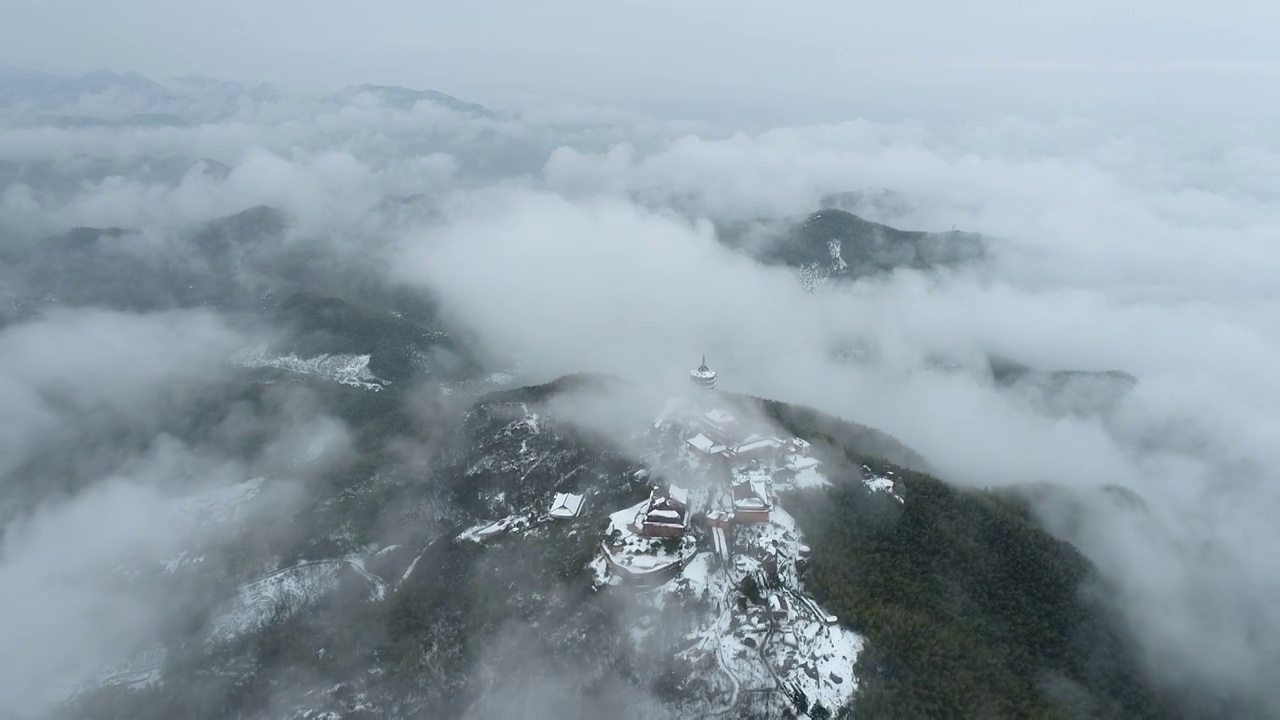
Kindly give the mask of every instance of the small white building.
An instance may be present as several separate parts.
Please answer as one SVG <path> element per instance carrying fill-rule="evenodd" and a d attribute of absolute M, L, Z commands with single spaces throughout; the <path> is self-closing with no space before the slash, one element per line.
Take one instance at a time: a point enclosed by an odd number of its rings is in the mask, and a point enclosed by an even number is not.
<path fill-rule="evenodd" d="M 584 505 L 584 495 L 565 493 L 557 493 L 554 498 L 549 513 L 550 517 L 558 519 L 566 519 L 575 517 L 579 515 Z"/>
<path fill-rule="evenodd" d="M 723 452 L 727 449 L 725 445 L 716 442 L 702 433 L 699 433 L 686 441 L 690 447 L 702 454 L 709 456 L 716 455 Z"/>

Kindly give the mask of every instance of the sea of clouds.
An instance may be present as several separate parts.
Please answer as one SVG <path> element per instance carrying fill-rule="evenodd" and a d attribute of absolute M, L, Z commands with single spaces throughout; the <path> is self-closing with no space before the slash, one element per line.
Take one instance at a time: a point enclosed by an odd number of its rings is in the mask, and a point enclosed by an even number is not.
<path fill-rule="evenodd" d="M 11 89 L 0 112 L 0 252 L 23 253 L 46 236 L 78 226 L 138 228 L 159 233 L 266 204 L 288 213 L 292 239 L 378 259 L 387 280 L 437 298 L 450 320 L 476 333 L 495 357 L 517 357 L 531 379 L 591 369 L 646 379 L 678 374 L 705 352 L 727 388 L 804 404 L 884 430 L 918 451 L 948 481 L 980 488 L 1047 482 L 1068 488 L 1037 508 L 1049 528 L 1076 544 L 1098 566 L 1147 665 L 1159 679 L 1274 711 L 1280 703 L 1272 678 L 1280 674 L 1280 554 L 1280 444 L 1280 292 L 1280 152 L 1274 127 L 1073 119 L 1038 121 L 1002 116 L 949 122 L 850 122 L 739 133 L 732 126 L 663 121 L 589 109 L 521 115 L 452 107 L 427 99 L 405 105 L 370 89 L 297 92 L 273 86 L 226 83 L 156 83 L 130 75 L 77 86 L 75 79 L 0 75 Z M 79 421 L 76 403 L 93 403 L 132 418 L 159 402 L 170 412 L 220 375 L 218 359 L 252 339 L 210 310 L 179 315 L 73 308 L 0 327 L 0 475 Z M 790 269 L 763 266 L 717 242 L 715 222 L 804 216 L 831 193 L 886 190 L 903 199 L 891 208 L 866 206 L 868 218 L 908 229 L 975 231 L 989 236 L 991 259 L 975 268 L 895 272 L 808 293 Z M 116 560 L 97 539 L 111 532 L 132 552 L 177 530 L 123 537 L 101 512 L 86 520 L 84 503 L 132 482 L 122 501 L 154 502 L 135 488 L 163 488 L 163 476 L 89 476 L 78 496 L 53 498 L 6 526 L 0 576 L 53 599 L 72 588 L 30 568 L 56 566 L 84 579 Z M 985 369 L 991 355 L 1047 370 L 1121 370 L 1138 379 L 1132 391 L 1102 411 L 1048 409 L 1028 387 L 1001 387 Z M 64 604 L 18 602 L 0 613 L 0 667 L 17 667 L 32 620 Z M 101 645 L 92 632 L 53 644 L 44 677 L 60 676 L 68 658 Z M 852 339 L 874 350 L 874 360 L 854 365 L 833 358 L 832 346 Z M 17 702 L 36 679 L 0 686 L 0 700 Z M 1130 488 L 1142 502 L 1117 502 L 1107 485 Z M 35 541 L 75 533 L 84 543 Z"/>

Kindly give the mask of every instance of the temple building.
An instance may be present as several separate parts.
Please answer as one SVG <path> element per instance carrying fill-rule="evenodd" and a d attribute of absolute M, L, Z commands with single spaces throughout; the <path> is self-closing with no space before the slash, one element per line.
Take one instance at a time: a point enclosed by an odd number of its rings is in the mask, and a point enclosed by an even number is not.
<path fill-rule="evenodd" d="M 773 505 L 772 493 L 766 482 L 759 479 L 743 479 L 732 484 L 734 519 L 736 523 L 743 524 L 766 523 L 770 521 L 770 515 Z"/>
<path fill-rule="evenodd" d="M 699 416 L 698 422 L 702 431 L 710 437 L 721 443 L 730 444 L 736 441 L 741 431 L 738 419 L 730 413 L 720 408 L 712 408 Z"/>
<path fill-rule="evenodd" d="M 682 537 L 687 529 L 688 511 L 688 490 L 673 486 L 653 488 L 648 506 L 644 509 L 640 524 L 641 534 L 651 537 Z"/>
<path fill-rule="evenodd" d="M 706 363 L 704 355 L 700 366 L 690 372 L 691 381 L 699 388 L 711 394 L 716 394 L 716 383 L 717 373 L 709 368 Z"/>

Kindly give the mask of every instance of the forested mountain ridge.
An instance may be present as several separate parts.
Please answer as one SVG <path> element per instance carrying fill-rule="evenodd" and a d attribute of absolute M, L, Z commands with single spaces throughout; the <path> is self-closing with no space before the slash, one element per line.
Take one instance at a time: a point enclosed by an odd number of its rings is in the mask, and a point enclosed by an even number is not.
<path fill-rule="evenodd" d="M 766 264 L 791 266 L 801 271 L 807 284 L 817 285 L 832 279 L 856 279 L 890 272 L 896 269 L 930 270 L 964 266 L 979 262 L 987 257 L 989 240 L 976 233 L 907 231 L 870 221 L 841 209 L 826 208 L 798 218 L 722 223 L 718 229 L 721 240 L 731 247 L 747 253 Z"/>
<path fill-rule="evenodd" d="M 324 710 L 351 716 L 424 712 L 428 707 L 444 716 L 476 717 L 512 711 L 517 696 L 544 714 L 586 709 L 629 717 L 677 717 L 689 703 L 717 703 L 717 676 L 678 661 L 683 619 L 698 600 L 667 601 L 674 634 L 644 651 L 623 640 L 637 622 L 656 622 L 632 605 L 630 589 L 599 589 L 590 567 L 600 539 L 594 528 L 612 509 L 643 498 L 649 484 L 642 466 L 558 417 L 556 407 L 564 393 L 607 391 L 610 380 L 584 376 L 485 396 L 459 416 L 460 442 L 423 479 L 372 476 L 335 493 L 374 500 L 333 507 L 309 522 L 317 534 L 352 523 L 361 507 L 374 552 L 364 562 L 390 586 L 386 601 L 368 602 L 340 586 L 310 611 L 282 616 L 218 651 L 224 680 L 204 677 L 171 655 L 164 685 L 142 690 L 107 689 L 83 697 L 77 706 L 103 717 L 159 717 L 195 701 L 258 716 L 265 702 L 279 703 L 279 679 L 314 676 L 317 688 L 338 682 L 344 691 L 288 695 L 293 718 Z M 883 450 L 906 462 L 919 458 L 887 437 L 804 408 L 763 401 L 764 414 L 789 432 L 810 438 L 832 485 L 786 492 L 781 497 L 813 551 L 802 583 L 841 623 L 865 638 L 855 664 L 839 674 L 858 683 L 851 706 L 839 708 L 739 696 L 739 717 L 773 717 L 780 711 L 872 717 L 1176 717 L 1165 697 L 1149 687 L 1102 601 L 1095 598 L 1093 570 L 1074 548 L 1037 528 L 1018 504 L 998 494 L 953 488 L 935 477 L 882 459 Z M 591 501 L 582 517 L 567 524 L 535 520 L 554 492 L 583 492 Z M 457 535 L 467 525 L 501 517 L 529 519 L 482 543 Z M 411 533 L 380 537 L 388 513 L 420 519 Z M 889 478 L 895 494 L 867 490 L 863 477 Z"/>

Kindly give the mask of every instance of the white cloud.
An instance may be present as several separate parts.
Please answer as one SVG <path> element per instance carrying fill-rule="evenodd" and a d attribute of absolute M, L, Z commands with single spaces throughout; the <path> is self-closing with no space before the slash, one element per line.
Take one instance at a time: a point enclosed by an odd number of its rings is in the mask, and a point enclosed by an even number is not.
<path fill-rule="evenodd" d="M 225 415 L 199 416 L 209 410 L 208 401 L 235 388 L 228 356 L 252 338 L 211 311 L 181 311 L 137 314 L 88 309 L 58 311 L 0 330 L 0 489 L 4 490 L 4 533 L 0 556 L 0 703 L 18 713 L 39 713 L 66 698 L 93 675 L 159 639 L 171 610 L 191 599 L 182 583 L 157 576 L 159 568 L 183 551 L 206 556 L 208 573 L 221 572 L 218 549 L 245 531 L 229 518 L 286 517 L 302 496 L 297 482 L 343 453 L 348 443 L 345 427 L 287 388 L 264 397 L 258 408 L 231 403 Z M 45 477 L 25 464 L 54 465 L 53 487 L 29 487 L 31 479 Z M 238 491 L 252 476 L 287 470 L 251 494 Z M 197 440 L 180 440 L 172 434 L 194 422 L 210 426 Z M 260 502 L 237 509 L 226 503 L 260 492 Z M 92 443 L 105 446 L 106 458 L 92 456 Z M 262 448 L 246 453 L 255 437 Z M 212 517 L 193 508 L 214 510 Z"/>
<path fill-rule="evenodd" d="M 201 388 L 213 387 L 226 376 L 226 356 L 246 341 L 243 335 L 212 314 L 196 311 L 142 315 L 89 310 L 54 312 L 44 318 L 0 329 L 0 419 L 3 423 L 0 477 L 20 463 L 46 440 L 86 416 L 102 412 L 129 422 L 145 422 L 149 416 L 183 401 Z"/>

